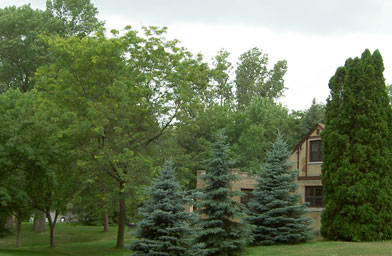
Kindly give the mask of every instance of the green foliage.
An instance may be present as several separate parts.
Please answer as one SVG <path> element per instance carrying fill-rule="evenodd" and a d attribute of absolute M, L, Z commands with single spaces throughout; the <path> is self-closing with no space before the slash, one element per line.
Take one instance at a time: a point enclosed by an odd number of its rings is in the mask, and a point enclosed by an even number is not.
<path fill-rule="evenodd" d="M 235 84 L 236 84 L 236 93 L 238 109 L 243 110 L 247 108 L 255 97 L 259 97 L 273 99 L 279 98 L 283 93 L 285 87 L 283 77 L 287 70 L 287 61 L 278 61 L 271 70 L 268 70 L 268 64 L 269 62 L 268 55 L 264 54 L 261 50 L 255 47 L 241 55 L 237 64 Z"/>
<path fill-rule="evenodd" d="M 326 109 L 326 127 L 322 135 L 324 146 L 322 182 L 324 186 L 324 200 L 325 208 L 322 218 L 322 225 L 321 232 L 324 237 L 335 240 L 362 241 L 383 240 L 392 239 L 392 188 L 391 184 L 392 174 L 391 163 L 392 142 L 391 131 L 392 113 L 383 75 L 384 68 L 381 55 L 377 50 L 372 54 L 366 49 L 360 58 L 348 59 L 343 67 L 339 67 L 329 83 L 330 91 Z"/>
<path fill-rule="evenodd" d="M 176 164 L 178 172 L 179 178 L 181 178 L 182 184 L 188 189 L 194 189 L 196 186 L 196 171 L 202 169 L 206 169 L 206 164 L 204 160 L 209 157 L 209 149 L 214 138 L 216 131 L 223 129 L 225 129 L 227 133 L 231 133 L 234 128 L 232 112 L 230 111 L 229 106 L 212 105 L 198 112 L 195 119 L 177 124 L 176 130 L 173 130 L 169 139 L 169 143 L 172 143 L 170 147 L 166 147 L 172 151 L 173 160 Z M 230 136 L 230 139 L 235 139 L 234 136 Z"/>
<path fill-rule="evenodd" d="M 300 194 L 296 194 L 298 185 L 296 180 L 297 178 L 298 170 L 290 170 L 292 164 L 288 160 L 290 152 L 282 135 L 278 134 L 278 136 L 267 154 L 267 157 L 264 163 L 257 179 L 257 187 L 253 193 L 254 197 L 249 204 L 250 215 L 245 219 L 251 224 L 256 226 L 253 230 L 254 244 L 262 245 L 283 244 L 292 244 L 306 241 L 311 239 L 313 231 L 311 225 L 311 219 L 305 216 L 306 204 L 299 204 Z"/>
<path fill-rule="evenodd" d="M 68 154 L 69 147 L 67 138 L 63 137 L 58 124 L 65 123 L 62 117 L 58 115 L 58 110 L 55 106 L 41 103 L 38 93 L 34 90 L 23 93 L 18 90 L 11 89 L 0 95 L 0 146 L 0 166 L 5 178 L 0 181 L 0 186 L 6 189 L 11 199 L 7 205 L 8 209 L 19 218 L 23 218 L 31 213 L 31 207 L 45 212 L 48 218 L 49 213 L 53 211 L 59 213 L 65 211 L 67 204 L 75 191 L 74 186 L 73 163 Z"/>
<path fill-rule="evenodd" d="M 243 171 L 254 172 L 259 168 L 259 164 L 264 160 L 271 141 L 275 138 L 275 133 L 278 128 L 283 132 L 290 133 L 293 128 L 291 125 L 291 120 L 287 109 L 281 105 L 274 103 L 271 99 L 261 98 L 254 98 L 254 99 L 245 112 L 237 112 L 235 115 L 236 133 L 233 137 L 238 139 L 233 144 L 233 153 L 238 161 L 237 167 L 238 165 Z"/>
<path fill-rule="evenodd" d="M 0 10 L 0 33 L 1 37 L 0 44 L 0 93 L 10 88 L 19 88 L 24 92 L 32 88 L 34 83 L 31 79 L 37 68 L 48 61 L 46 42 L 39 36 L 48 32 L 51 23 L 47 13 L 39 10 L 33 10 L 28 4 L 21 7 L 7 7 Z"/>
<path fill-rule="evenodd" d="M 78 164 L 90 172 L 101 172 L 114 180 L 120 201 L 124 202 L 128 188 L 136 192 L 148 183 L 152 168 L 152 164 L 147 168 L 141 163 L 149 161 L 159 139 L 174 123 L 189 115 L 189 110 L 198 105 L 208 79 L 208 72 L 205 72 L 205 65 L 199 57 L 194 58 L 190 53 L 177 45 L 177 41 L 170 41 L 164 38 L 165 28 L 144 28 L 144 35 L 140 36 L 129 27 L 121 37 L 113 30 L 113 37 L 109 39 L 102 33 L 83 38 L 73 37 L 49 40 L 51 54 L 55 61 L 50 65 L 41 68 L 37 73 L 37 87 L 45 99 L 57 105 L 63 115 L 71 118 L 72 122 L 65 128 L 64 133 L 73 138 L 74 149 L 71 153 L 79 159 Z M 121 203 L 119 226 L 123 228 L 125 223 L 125 204 Z M 94 174 L 83 176 L 89 179 L 95 179 Z"/>
<path fill-rule="evenodd" d="M 215 57 L 211 71 L 212 95 L 212 101 L 217 103 L 218 105 L 222 106 L 226 105 L 232 107 L 234 106 L 234 100 L 233 89 L 234 85 L 232 80 L 229 78 L 232 74 L 232 70 L 233 68 L 231 63 L 226 59 L 229 57 L 230 53 L 224 50 L 220 50 Z"/>
<path fill-rule="evenodd" d="M 53 1 L 47 1 L 47 11 L 42 11 L 38 9 L 34 10 L 28 5 L 17 7 L 13 6 L 0 9 L 0 33 L 1 37 L 0 44 L 0 93 L 10 88 L 18 88 L 22 91 L 25 92 L 33 88 L 35 82 L 32 78 L 36 70 L 41 66 L 50 62 L 50 56 L 48 53 L 48 45 L 43 36 L 53 36 L 57 35 L 65 37 L 73 35 L 84 36 L 100 29 L 103 24 L 96 19 L 97 11 L 89 0 L 55 0 Z"/>
<path fill-rule="evenodd" d="M 185 212 L 184 206 L 187 202 L 184 193 L 179 191 L 180 187 L 178 183 L 175 179 L 175 172 L 171 162 L 166 161 L 157 180 L 155 180 L 149 190 L 150 198 L 144 202 L 144 206 L 140 208 L 140 214 L 142 218 L 138 225 L 136 236 L 142 240 L 136 240 L 132 243 L 131 248 L 135 255 L 188 255 L 191 246 L 189 237 L 192 233 L 189 224 L 192 219 L 190 213 Z"/>
<path fill-rule="evenodd" d="M 198 203 L 198 207 L 201 217 L 199 225 L 200 231 L 197 238 L 197 242 L 203 244 L 203 248 L 202 252 L 206 255 L 237 255 L 249 240 L 251 240 L 250 233 L 250 226 L 241 221 L 245 214 L 245 207 L 241 204 L 232 200 L 232 197 L 239 196 L 239 192 L 231 191 L 232 182 L 238 178 L 231 173 L 231 168 L 232 162 L 229 157 L 228 147 L 225 143 L 225 136 L 219 135 L 216 142 L 212 146 L 212 156 L 208 159 L 207 164 L 206 172 L 202 177 L 205 183 L 200 203 Z"/>
<path fill-rule="evenodd" d="M 325 123 L 325 105 L 321 103 L 317 103 L 315 98 L 312 103 L 309 109 L 302 111 L 294 111 L 290 114 L 295 120 L 296 125 L 292 126 L 291 132 L 295 134 L 294 136 L 296 142 L 300 141 L 317 123 Z"/>
<path fill-rule="evenodd" d="M 56 24 L 57 29 L 57 33 L 63 36 L 68 36 L 75 35 L 79 37 L 87 36 L 93 32 L 102 29 L 103 25 L 103 22 L 100 22 L 96 17 L 98 13 L 97 9 L 93 5 L 89 0 L 47 0 L 46 5 L 46 9 L 54 20 Z"/>

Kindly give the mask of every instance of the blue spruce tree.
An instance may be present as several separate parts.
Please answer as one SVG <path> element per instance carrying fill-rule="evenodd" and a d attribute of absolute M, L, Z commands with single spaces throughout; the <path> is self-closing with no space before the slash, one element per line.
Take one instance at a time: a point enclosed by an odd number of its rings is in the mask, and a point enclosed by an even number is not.
<path fill-rule="evenodd" d="M 299 204 L 299 200 L 300 194 L 296 193 L 298 185 L 296 179 L 298 170 L 290 170 L 291 165 L 288 159 L 290 155 L 286 142 L 279 133 L 276 140 L 272 145 L 272 148 L 268 151 L 266 160 L 262 167 L 257 180 L 257 188 L 253 193 L 254 197 L 248 205 L 250 209 L 250 214 L 247 218 L 248 222 L 256 227 L 252 231 L 254 240 L 253 243 L 259 245 L 286 244 L 291 244 L 305 241 L 311 239 L 313 234 L 311 226 L 312 220 L 305 216 L 306 204 Z"/>
<path fill-rule="evenodd" d="M 200 230 L 197 241 L 205 246 L 202 251 L 203 255 L 237 255 L 250 238 L 250 225 L 246 224 L 241 221 L 244 216 L 245 207 L 241 204 L 232 200 L 233 196 L 239 196 L 239 193 L 231 190 L 232 182 L 238 178 L 231 173 L 231 166 L 232 162 L 229 160 L 228 147 L 224 142 L 225 138 L 223 135 L 219 135 L 217 141 L 212 146 L 212 157 L 207 160 L 207 167 L 205 175 L 202 177 L 205 183 L 205 187 L 202 191 L 202 199 L 199 204 L 201 219 L 199 224 Z"/>
<path fill-rule="evenodd" d="M 135 253 L 132 255 L 160 255 L 164 256 L 179 255 L 188 255 L 190 247 L 189 239 L 191 232 L 189 224 L 192 220 L 192 215 L 184 211 L 184 205 L 186 201 L 183 193 L 179 191 L 180 186 L 175 179 L 175 172 L 171 163 L 167 161 L 162 169 L 159 177 L 152 185 L 149 190 L 150 197 L 144 204 L 139 213 L 142 218 L 138 225 L 136 232 L 136 237 L 141 239 L 133 241 L 131 245 L 131 250 Z"/>

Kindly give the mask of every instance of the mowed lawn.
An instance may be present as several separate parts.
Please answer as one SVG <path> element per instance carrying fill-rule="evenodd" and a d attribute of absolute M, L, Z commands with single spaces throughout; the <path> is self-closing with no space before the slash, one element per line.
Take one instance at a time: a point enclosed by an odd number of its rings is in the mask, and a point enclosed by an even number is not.
<path fill-rule="evenodd" d="M 112 227 L 109 233 L 102 233 L 102 227 L 97 227 L 73 225 L 62 223 L 57 224 L 56 229 L 56 248 L 53 249 L 49 248 L 49 236 L 48 232 L 37 234 L 31 231 L 32 227 L 30 223 L 23 224 L 22 241 L 22 248 L 15 248 L 15 235 L 11 235 L 4 238 L 0 238 L 0 255 L 38 255 L 106 255 L 121 256 L 130 255 L 130 251 L 126 249 L 121 250 L 113 249 L 116 243 L 116 227 Z M 392 255 L 392 241 L 378 242 L 365 242 L 359 243 L 324 241 L 319 238 L 311 242 L 295 245 L 264 246 L 248 247 L 243 254 L 245 256 L 287 256 L 291 255 L 296 256 L 332 256 L 355 255 L 369 256 Z M 125 244 L 129 244 L 133 237 L 127 231 Z"/>
<path fill-rule="evenodd" d="M 319 237 L 312 241 L 305 243 L 294 245 L 261 246 L 252 247 L 248 247 L 243 255 L 252 256 L 343 256 L 347 255 L 374 256 L 392 256 L 392 241 L 372 242 L 346 242 L 326 241 Z"/>
<path fill-rule="evenodd" d="M 117 233 L 117 227 L 111 227 L 110 232 L 102 233 L 103 227 L 74 225 L 63 223 L 56 224 L 55 231 L 55 242 L 56 248 L 49 248 L 49 229 L 47 226 L 47 231 L 39 234 L 32 232 L 32 224 L 28 223 L 24 223 L 22 233 L 22 247 L 19 248 L 15 247 L 16 239 L 16 235 L 8 236 L 4 238 L 0 238 L 0 255 L 54 255 L 106 255 L 121 256 L 130 255 L 129 249 L 115 249 Z M 128 231 L 125 235 L 125 245 L 129 244 L 132 238 Z"/>

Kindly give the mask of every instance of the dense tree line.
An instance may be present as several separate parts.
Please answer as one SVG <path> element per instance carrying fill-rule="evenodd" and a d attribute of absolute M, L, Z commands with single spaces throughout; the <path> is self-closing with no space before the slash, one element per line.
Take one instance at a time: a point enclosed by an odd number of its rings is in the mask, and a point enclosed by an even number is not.
<path fill-rule="evenodd" d="M 55 0 L 47 2 L 46 10 L 34 10 L 29 6 L 0 8 L 0 177 L 0 228 L 11 214 L 17 218 L 17 230 L 20 235 L 20 222 L 35 212 L 44 214 L 50 224 L 50 245 L 54 247 L 54 231 L 59 214 L 73 212 L 89 223 L 103 223 L 106 231 L 114 220 L 118 225 L 117 248 L 124 247 L 124 227 L 129 218 L 135 219 L 139 205 L 147 197 L 144 191 L 167 157 L 172 159 L 182 189 L 194 189 L 197 169 L 207 169 L 210 147 L 218 130 L 224 130 L 234 158 L 238 160 L 234 166 L 256 174 L 278 129 L 287 134 L 288 145 L 293 146 L 304 134 L 308 127 L 323 120 L 323 105 L 314 102 L 309 110 L 292 112 L 276 101 L 284 94 L 284 78 L 287 68 L 287 61 L 279 61 L 270 69 L 267 55 L 255 47 L 240 56 L 235 66 L 228 61 L 229 52 L 221 50 L 210 64 L 200 54 L 194 55 L 179 45 L 178 41 L 165 39 L 166 28 L 146 27 L 139 32 L 129 27 L 107 36 L 103 23 L 96 18 L 97 10 L 88 0 Z"/>
<path fill-rule="evenodd" d="M 267 153 L 267 158 L 263 167 L 257 171 L 257 189 L 253 192 L 254 198 L 251 202 L 249 211 L 244 204 L 234 201 L 234 197 L 241 196 L 241 192 L 232 190 L 232 184 L 240 178 L 232 172 L 233 159 L 231 157 L 230 148 L 225 141 L 226 137 L 220 131 L 210 149 L 205 172 L 201 177 L 205 186 L 194 197 L 199 218 L 194 218 L 196 213 L 189 213 L 183 208 L 186 196 L 180 193 L 178 184 L 175 180 L 175 174 L 172 167 L 166 164 L 163 168 L 159 177 L 149 190 L 150 197 L 140 209 L 141 220 L 138 226 L 136 236 L 141 239 L 133 241 L 131 248 L 135 255 L 203 255 L 210 256 L 239 255 L 244 247 L 248 244 L 292 244 L 306 241 L 312 238 L 313 233 L 310 217 L 305 217 L 305 211 L 306 205 L 297 203 L 300 195 L 295 193 L 298 185 L 296 180 L 297 170 L 290 170 L 289 153 L 286 143 L 280 133 Z"/>

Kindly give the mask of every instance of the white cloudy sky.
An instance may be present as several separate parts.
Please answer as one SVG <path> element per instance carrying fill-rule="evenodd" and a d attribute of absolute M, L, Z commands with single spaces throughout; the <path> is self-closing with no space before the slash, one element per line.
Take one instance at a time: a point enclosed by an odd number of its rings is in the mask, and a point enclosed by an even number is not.
<path fill-rule="evenodd" d="M 268 54 L 272 64 L 279 60 L 284 59 L 288 61 L 288 71 L 285 77 L 285 84 L 288 88 L 282 101 L 288 108 L 297 110 L 308 108 L 313 98 L 324 103 L 329 93 L 328 82 L 338 66 L 344 65 L 346 58 L 360 56 L 366 47 L 373 51 L 379 48 L 384 60 L 385 70 L 384 74 L 388 84 L 392 82 L 392 1 L 384 0 L 193 0 L 92 0 L 99 12 L 99 18 L 106 21 L 106 27 L 120 29 L 129 24 L 136 28 L 150 25 L 167 26 L 169 30 L 168 37 L 179 39 L 186 48 L 195 53 L 200 52 L 208 59 L 213 57 L 219 49 L 223 48 L 231 52 L 231 60 L 234 65 L 240 54 L 254 47 L 258 47 Z M 11 5 L 17 6 L 30 3 L 33 8 L 45 9 L 45 0 L 0 0 L 0 8 Z"/>

